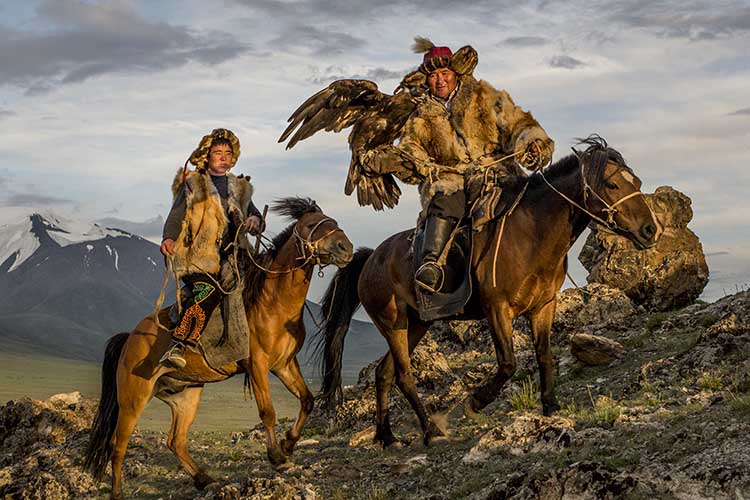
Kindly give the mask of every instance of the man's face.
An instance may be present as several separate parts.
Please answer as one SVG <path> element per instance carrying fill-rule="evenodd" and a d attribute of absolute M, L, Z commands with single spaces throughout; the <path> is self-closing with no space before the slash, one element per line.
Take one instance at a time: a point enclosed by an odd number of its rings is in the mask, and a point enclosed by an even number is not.
<path fill-rule="evenodd" d="M 440 68 L 430 73 L 427 78 L 428 85 L 433 96 L 445 99 L 453 92 L 457 85 L 457 76 L 455 72 L 448 68 Z"/>
<path fill-rule="evenodd" d="M 210 148 L 208 160 L 208 171 L 211 175 L 218 176 L 226 175 L 226 174 L 232 166 L 233 155 L 231 146 L 226 144 L 219 144 Z"/>

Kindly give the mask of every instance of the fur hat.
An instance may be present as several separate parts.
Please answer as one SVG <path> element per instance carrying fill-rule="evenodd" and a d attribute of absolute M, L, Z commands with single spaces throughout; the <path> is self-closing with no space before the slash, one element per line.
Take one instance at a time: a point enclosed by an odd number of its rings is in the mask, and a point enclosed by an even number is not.
<path fill-rule="evenodd" d="M 240 154 L 240 145 L 239 140 L 233 132 L 227 129 L 217 128 L 212 131 L 210 135 L 205 135 L 201 140 L 198 146 L 191 155 L 188 161 L 196 167 L 201 168 L 206 166 L 211 147 L 213 143 L 216 139 L 225 139 L 231 144 L 232 152 L 232 166 L 235 165 Z"/>
<path fill-rule="evenodd" d="M 441 47 L 435 46 L 431 40 L 421 37 L 416 37 L 412 50 L 417 53 L 424 53 L 423 63 L 419 66 L 419 71 L 425 74 L 428 74 L 437 69 L 446 67 L 452 70 L 459 76 L 467 75 L 471 75 L 478 62 L 478 56 L 476 51 L 470 46 L 465 46 L 454 53 L 447 47 Z"/>

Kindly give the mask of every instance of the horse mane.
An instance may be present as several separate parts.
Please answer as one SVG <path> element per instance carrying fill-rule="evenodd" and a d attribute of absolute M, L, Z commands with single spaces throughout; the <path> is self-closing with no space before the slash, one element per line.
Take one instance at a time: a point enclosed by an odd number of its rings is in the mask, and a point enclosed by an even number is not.
<path fill-rule="evenodd" d="M 579 167 L 579 158 L 583 160 L 586 166 L 585 173 L 587 182 L 592 189 L 599 191 L 603 186 L 607 179 L 604 175 L 607 163 L 611 161 L 617 164 L 622 168 L 632 173 L 632 169 L 628 166 L 620 153 L 613 148 L 609 147 L 605 139 L 597 134 L 592 134 L 585 138 L 577 138 L 573 149 L 574 153 L 564 157 L 548 167 L 542 173 L 537 172 L 528 177 L 529 183 L 529 195 L 546 195 L 549 188 L 541 177 L 541 173 L 552 185 L 555 181 L 574 173 Z M 526 182 L 526 178 L 520 178 L 514 187 L 514 191 L 521 189 Z M 574 148 L 585 144 L 586 149 L 579 151 Z"/>
<path fill-rule="evenodd" d="M 271 207 L 271 211 L 294 221 L 279 233 L 273 237 L 271 246 L 265 251 L 255 256 L 254 261 L 267 270 L 278 255 L 279 250 L 283 247 L 292 236 L 296 222 L 308 213 L 323 212 L 315 201 L 309 198 L 288 197 L 275 200 Z M 246 309 L 256 302 L 263 289 L 268 274 L 253 263 L 248 256 L 240 252 L 240 272 L 244 276 L 245 284 L 243 292 L 243 302 Z"/>

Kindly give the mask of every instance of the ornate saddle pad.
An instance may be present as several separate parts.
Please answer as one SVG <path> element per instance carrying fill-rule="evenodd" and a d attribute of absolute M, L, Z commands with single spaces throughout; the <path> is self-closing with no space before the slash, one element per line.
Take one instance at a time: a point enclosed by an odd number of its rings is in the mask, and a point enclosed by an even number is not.
<path fill-rule="evenodd" d="M 247 358 L 249 354 L 249 333 L 242 296 L 242 288 L 238 287 L 235 292 L 224 297 L 221 304 L 212 313 L 200 338 L 197 347 L 210 367 L 217 370 L 224 365 Z M 174 303 L 169 309 L 170 327 L 176 324 L 179 320 L 178 309 Z M 190 288 L 182 287 L 181 294 L 184 310 L 186 302 L 191 299 Z"/>
<path fill-rule="evenodd" d="M 461 314 L 472 293 L 471 265 L 472 245 L 471 229 L 469 225 L 462 222 L 453 239 L 444 268 L 445 281 L 440 293 L 423 293 L 421 289 L 415 285 L 419 316 L 424 322 Z M 423 231 L 418 231 L 415 235 L 412 247 L 414 255 L 413 264 L 414 274 L 421 263 L 416 256 L 420 255 L 424 236 Z"/>

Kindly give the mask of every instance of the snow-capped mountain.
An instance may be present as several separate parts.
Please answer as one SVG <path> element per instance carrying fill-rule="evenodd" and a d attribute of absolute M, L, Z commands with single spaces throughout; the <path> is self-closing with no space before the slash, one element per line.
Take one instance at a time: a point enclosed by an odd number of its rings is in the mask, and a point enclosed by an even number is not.
<path fill-rule="evenodd" d="M 86 223 L 61 216 L 48 211 L 28 213 L 28 209 L 13 209 L 7 211 L 7 207 L 3 209 L 5 222 L 0 222 L 0 269 L 10 272 L 16 269 L 40 248 L 43 244 L 62 247 L 84 242 L 100 240 L 109 237 L 138 237 L 126 231 L 109 227 L 105 227 L 96 223 Z M 117 260 L 116 250 L 113 257 Z"/>
<path fill-rule="evenodd" d="M 100 359 L 107 339 L 116 332 L 132 330 L 141 319 L 152 312 L 164 278 L 164 263 L 157 245 L 141 237 L 122 230 L 80 221 L 47 211 L 31 212 L 27 209 L 4 209 L 0 218 L 0 303 L 0 347 L 10 352 L 82 359 Z M 386 343 L 371 323 L 353 320 L 345 346 L 345 370 L 348 377 L 355 377 L 358 370 L 386 351 Z M 312 350 L 303 349 L 300 361 L 306 374 L 313 374 L 317 369 L 310 361 Z M 306 312 L 304 320 L 310 337 L 316 329 L 315 323 Z M 320 306 L 308 301 L 309 305 L 320 322 Z M 166 295 L 167 304 L 175 297 L 171 282 Z"/>
<path fill-rule="evenodd" d="M 164 278 L 163 259 L 157 245 L 141 237 L 122 230 L 77 220 L 47 211 L 32 212 L 4 207 L 0 219 L 0 287 L 4 292 L 0 297 L 0 339 L 9 349 L 80 358 L 100 357 L 105 340 L 115 332 L 132 329 L 140 319 L 152 311 Z"/>

